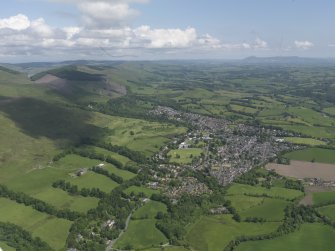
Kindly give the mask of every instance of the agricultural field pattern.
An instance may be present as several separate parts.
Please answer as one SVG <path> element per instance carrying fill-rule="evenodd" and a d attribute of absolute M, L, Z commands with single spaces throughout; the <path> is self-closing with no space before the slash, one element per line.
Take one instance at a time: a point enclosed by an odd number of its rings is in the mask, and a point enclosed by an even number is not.
<path fill-rule="evenodd" d="M 0 250 L 82 251 L 87 250 L 199 251 L 302 250 L 334 250 L 335 224 L 335 60 L 284 58 L 248 58 L 241 60 L 217 61 L 77 61 L 54 63 L 0 64 Z"/>

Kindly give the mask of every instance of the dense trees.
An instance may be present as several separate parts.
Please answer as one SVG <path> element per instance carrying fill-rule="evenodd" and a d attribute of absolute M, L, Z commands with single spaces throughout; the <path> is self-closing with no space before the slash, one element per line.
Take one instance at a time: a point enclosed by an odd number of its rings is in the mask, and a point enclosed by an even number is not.
<path fill-rule="evenodd" d="M 80 195 L 86 197 L 91 197 L 104 198 L 106 195 L 106 193 L 102 191 L 98 188 L 90 188 L 92 189 L 87 188 L 83 188 L 80 190 L 79 190 L 77 185 L 71 185 L 71 183 L 64 180 L 60 180 L 55 182 L 51 185 L 55 188 L 59 188 L 67 192 L 72 195 Z"/>

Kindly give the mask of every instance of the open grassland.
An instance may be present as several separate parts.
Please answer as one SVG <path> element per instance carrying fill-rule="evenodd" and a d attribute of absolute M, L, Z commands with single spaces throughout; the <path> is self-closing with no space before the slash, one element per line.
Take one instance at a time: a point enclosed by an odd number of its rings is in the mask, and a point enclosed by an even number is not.
<path fill-rule="evenodd" d="M 245 219 L 245 218 L 252 217 L 262 218 L 268 221 L 282 221 L 284 218 L 284 210 L 289 204 L 289 202 L 282 200 L 278 199 L 264 198 L 263 202 L 260 204 L 240 212 L 241 217 Z"/>
<path fill-rule="evenodd" d="M 319 140 L 311 138 L 307 138 L 293 137 L 285 137 L 284 139 L 288 142 L 295 144 L 298 144 L 311 146 L 326 145 L 326 142 Z"/>
<path fill-rule="evenodd" d="M 305 250 L 303 251 L 328 250 L 334 250 L 334 243 L 335 229 L 329 226 L 324 225 L 315 223 L 315 224 L 303 224 L 299 230 L 289 234 L 270 240 L 255 241 L 245 242 L 239 245 L 236 250 L 239 251 L 270 251 L 280 251 L 285 250 L 296 251 Z"/>
<path fill-rule="evenodd" d="M 155 226 L 156 220 L 152 219 L 146 219 L 142 220 L 132 220 L 130 221 L 128 229 L 116 243 L 115 247 L 119 249 L 123 249 L 127 247 L 134 249 L 141 249 L 153 247 L 157 247 L 161 244 L 164 244 L 168 242 L 166 238 Z"/>
<path fill-rule="evenodd" d="M 232 206 L 239 212 L 241 212 L 250 208 L 254 207 L 263 203 L 264 199 L 263 197 L 254 197 L 243 195 L 230 195 L 225 198 L 230 201 L 231 201 Z"/>
<path fill-rule="evenodd" d="M 328 192 L 316 192 L 312 194 L 313 202 L 313 204 L 317 205 L 320 204 L 328 203 L 333 202 L 335 205 L 335 191 L 330 191 Z"/>
<path fill-rule="evenodd" d="M 168 153 L 168 157 L 170 157 L 170 162 L 174 163 L 183 164 L 188 164 L 192 162 L 192 161 L 195 157 L 199 157 L 203 151 L 202 149 L 198 148 L 190 148 L 188 149 L 182 149 L 172 150 Z"/>
<path fill-rule="evenodd" d="M 71 225 L 71 221 L 56 218 L 47 214 L 37 211 L 30 207 L 22 205 L 8 199 L 0 198 L 0 221 L 5 222 L 9 222 L 20 226 L 26 230 L 32 233 L 33 237 L 39 237 L 46 242 L 53 248 L 56 250 L 59 250 L 65 246 L 65 242 Z"/>
<path fill-rule="evenodd" d="M 107 142 L 118 145 L 125 146 L 133 150 L 142 152 L 148 156 L 152 155 L 159 150 L 159 148 L 169 141 L 172 136 L 181 134 L 186 132 L 185 128 L 173 125 L 155 122 L 151 122 L 143 120 L 104 115 L 103 114 L 95 113 L 92 123 L 102 127 L 110 128 L 111 132 L 108 136 L 106 140 Z"/>
<path fill-rule="evenodd" d="M 166 205 L 160 202 L 154 201 L 149 201 L 143 206 L 138 209 L 132 216 L 133 219 L 155 219 L 156 216 L 158 212 L 166 213 L 167 212 L 167 208 Z"/>
<path fill-rule="evenodd" d="M 90 188 L 88 189 L 94 188 L 98 188 L 102 191 L 107 193 L 111 192 L 114 188 L 118 186 L 118 184 L 109 178 L 103 175 L 94 173 L 95 172 L 88 172 L 83 175 L 79 177 L 72 178 L 68 178 L 68 181 L 73 185 L 77 185 L 79 189 L 86 188 Z"/>
<path fill-rule="evenodd" d="M 99 147 L 87 145 L 83 146 L 82 146 L 78 149 L 83 149 L 93 153 L 97 153 L 102 154 L 106 156 L 110 156 L 118 161 L 122 163 L 122 165 L 128 165 L 126 164 L 133 162 L 128 158 L 126 157 L 121 155 L 114 152 L 109 151 L 105 149 Z"/>
<path fill-rule="evenodd" d="M 99 200 L 97 198 L 77 196 L 72 196 L 63 190 L 50 187 L 41 192 L 34 195 L 32 196 L 38 199 L 46 202 L 60 209 L 68 209 L 74 211 L 81 212 L 85 213 L 90 209 L 97 207 L 98 203 Z"/>
<path fill-rule="evenodd" d="M 266 167 L 269 170 L 274 170 L 281 175 L 289 177 L 292 177 L 300 179 L 307 178 L 320 178 L 326 180 L 335 180 L 335 165 L 331 164 L 315 163 L 303 161 L 292 161 L 291 160 L 290 165 L 287 165 L 272 163 L 267 164 Z"/>
<path fill-rule="evenodd" d="M 302 134 L 308 136 L 318 138 L 325 138 L 334 139 L 335 137 L 335 129 L 332 127 L 310 126 L 302 125 L 284 125 L 278 124 L 278 126 L 285 130 L 286 130 Z M 275 121 L 274 123 L 273 121 L 272 125 L 276 125 Z"/>
<path fill-rule="evenodd" d="M 133 173 L 125 170 L 121 170 L 121 169 L 115 167 L 115 166 L 108 163 L 106 163 L 103 168 L 109 171 L 109 173 L 112 173 L 118 176 L 123 178 L 123 180 L 128 180 L 133 178 L 137 175 Z"/>
<path fill-rule="evenodd" d="M 129 187 L 125 190 L 123 191 L 127 194 L 130 195 L 132 192 L 137 195 L 141 193 L 143 193 L 145 196 L 150 197 L 151 197 L 152 194 L 157 194 L 161 192 L 158 190 L 151 189 L 146 187 L 132 186 L 130 187 Z"/>
<path fill-rule="evenodd" d="M 333 126 L 335 121 L 335 120 L 327 116 L 325 116 L 321 113 L 311 109 L 304 107 L 290 107 L 288 110 L 288 112 L 303 119 L 305 121 L 310 124 L 320 126 L 318 125 L 325 126 Z"/>
<path fill-rule="evenodd" d="M 297 190 L 289 189 L 278 187 L 272 187 L 269 189 L 259 186 L 253 186 L 242 184 L 233 183 L 233 185 L 231 185 L 227 191 L 227 195 L 247 195 L 262 196 L 264 195 L 269 196 L 275 198 L 280 198 L 289 200 L 293 200 L 302 196 L 303 194 L 302 192 Z"/>
<path fill-rule="evenodd" d="M 185 247 L 175 246 L 166 246 L 165 248 L 164 246 L 164 251 L 187 251 L 190 249 L 183 248 Z M 151 248 L 150 249 L 146 249 L 143 251 L 162 251 L 162 248 Z"/>
<path fill-rule="evenodd" d="M 296 151 L 285 154 L 284 156 L 292 160 L 309 161 L 311 161 L 323 163 L 328 163 L 335 164 L 335 150 L 319 148 L 307 148 L 305 149 Z"/>
<path fill-rule="evenodd" d="M 327 206 L 321 207 L 317 209 L 322 215 L 326 216 L 332 220 L 335 221 L 335 200 L 333 205 L 329 205 Z"/>
<path fill-rule="evenodd" d="M 189 226 L 188 232 L 186 236 L 187 241 L 194 249 L 204 251 L 219 251 L 223 250 L 225 246 L 227 246 L 230 241 L 239 236 L 245 235 L 248 236 L 263 234 L 272 232 L 278 227 L 278 223 L 249 223 L 241 222 L 243 223 L 238 223 L 232 219 L 230 215 L 221 215 L 217 216 L 209 216 L 203 217 L 197 222 Z"/>

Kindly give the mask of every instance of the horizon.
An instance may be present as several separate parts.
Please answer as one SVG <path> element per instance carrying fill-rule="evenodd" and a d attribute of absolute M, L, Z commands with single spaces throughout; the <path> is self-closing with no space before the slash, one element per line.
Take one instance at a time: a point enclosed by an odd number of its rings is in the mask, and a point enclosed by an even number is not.
<path fill-rule="evenodd" d="M 212 0 L 208 1 L 200 0 L 196 2 L 171 0 L 167 2 L 155 0 L 14 0 L 5 3 L 0 11 L 0 32 L 1 36 L 0 61 L 9 63 L 57 61 L 82 60 L 94 60 L 101 61 L 114 59 L 132 61 L 181 60 L 237 60 L 252 56 L 261 57 L 286 57 L 335 58 L 335 35 L 331 31 L 330 24 L 335 22 L 332 12 L 335 3 L 329 0 L 319 3 L 312 0 L 285 0 L 280 2 L 273 0 L 260 0 L 251 3 L 243 0 L 231 1 Z"/>

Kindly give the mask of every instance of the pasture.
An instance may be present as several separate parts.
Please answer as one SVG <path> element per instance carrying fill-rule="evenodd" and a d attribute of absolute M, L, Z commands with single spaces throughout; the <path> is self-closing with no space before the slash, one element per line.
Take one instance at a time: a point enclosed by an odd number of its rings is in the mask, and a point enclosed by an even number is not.
<path fill-rule="evenodd" d="M 329 218 L 334 221 L 335 221 L 335 203 L 332 205 L 324 206 L 317 209 L 319 212 L 321 214 L 328 217 Z"/>
<path fill-rule="evenodd" d="M 308 148 L 291 152 L 284 155 L 287 158 L 293 160 L 316 162 L 324 163 L 335 164 L 335 150 L 329 149 L 319 148 L 313 147 L 315 148 Z"/>
<path fill-rule="evenodd" d="M 154 247 L 158 247 L 162 244 L 169 242 L 164 235 L 155 227 L 156 220 L 152 219 L 144 219 L 142 220 L 131 220 L 127 230 L 116 243 L 115 247 L 118 249 L 123 249 L 127 248 L 136 249 L 142 249 Z"/>
<path fill-rule="evenodd" d="M 253 186 L 242 184 L 232 183 L 234 184 L 230 186 L 227 191 L 227 195 L 249 195 L 262 196 L 264 195 L 275 198 L 279 198 L 289 200 L 293 200 L 302 196 L 303 194 L 302 192 L 297 190 L 289 189 L 278 187 L 272 187 L 269 189 L 259 186 Z"/>
<path fill-rule="evenodd" d="M 301 145 L 316 146 L 322 145 L 326 145 L 326 142 L 319 140 L 311 138 L 292 137 L 285 137 L 284 139 L 288 142 L 295 144 Z"/>
<path fill-rule="evenodd" d="M 132 216 L 133 219 L 155 219 L 156 216 L 158 212 L 167 213 L 167 209 L 166 205 L 160 202 L 154 201 L 150 201 L 138 209 L 136 211 Z"/>
<path fill-rule="evenodd" d="M 300 229 L 294 232 L 274 239 L 269 240 L 255 241 L 251 241 L 242 243 L 235 249 L 238 251 L 269 251 L 267 250 L 276 251 L 280 251 L 284 250 L 297 251 L 304 250 L 304 251 L 327 250 L 334 250 L 334 243 L 335 229 L 329 226 L 324 225 L 316 223 L 314 224 L 303 224 Z"/>
<path fill-rule="evenodd" d="M 133 192 L 134 194 L 139 195 L 141 193 L 142 193 L 147 197 L 151 197 L 152 194 L 156 194 L 161 192 L 158 190 L 156 190 L 145 187 L 131 186 L 124 190 L 125 193 L 129 195 Z"/>
<path fill-rule="evenodd" d="M 1 241 L 0 242 L 0 250 L 5 251 L 15 251 L 15 248 L 12 247 L 6 244 L 5 242 Z"/>
<path fill-rule="evenodd" d="M 232 219 L 231 215 L 219 215 L 217 216 L 205 216 L 193 224 L 188 227 L 188 232 L 186 236 L 186 239 L 189 244 L 197 250 L 206 251 L 222 251 L 224 248 L 230 241 L 239 236 L 245 235 L 249 236 L 263 234 L 272 232 L 278 227 L 279 223 L 246 223 L 244 222 L 238 223 Z"/>
<path fill-rule="evenodd" d="M 64 219 L 60 219 L 41 212 L 37 211 L 30 207 L 15 202 L 5 198 L 0 198 L 0 221 L 5 222 L 9 222 L 17 225 L 30 232 L 35 237 L 39 237 L 46 242 L 53 248 L 56 250 L 59 250 L 64 247 L 70 227 L 72 223 L 69 221 Z"/>
<path fill-rule="evenodd" d="M 320 204 L 328 203 L 333 202 L 335 205 L 335 191 L 328 191 L 326 192 L 316 192 L 312 194 L 313 202 L 313 204 L 317 205 Z"/>

